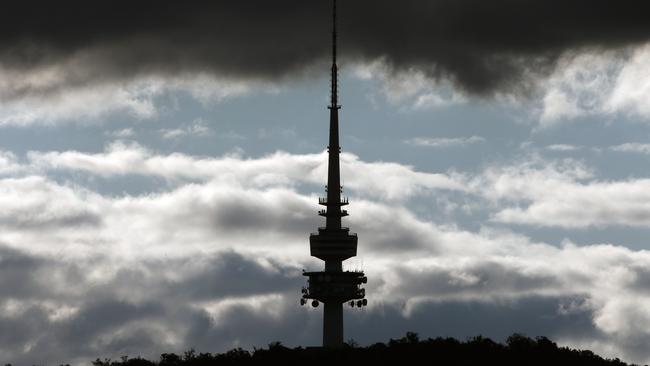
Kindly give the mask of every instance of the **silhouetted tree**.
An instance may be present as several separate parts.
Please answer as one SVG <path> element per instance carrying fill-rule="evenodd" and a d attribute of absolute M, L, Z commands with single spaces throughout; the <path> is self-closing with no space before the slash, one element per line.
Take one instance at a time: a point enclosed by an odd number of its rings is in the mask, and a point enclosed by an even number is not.
<path fill-rule="evenodd" d="M 184 360 L 179 356 L 175 354 L 173 354 L 163 353 L 162 355 L 161 353 L 159 365 L 162 366 L 179 366 L 183 364 Z"/>
<path fill-rule="evenodd" d="M 108 359 L 93 361 L 93 366 L 243 366 L 282 364 L 280 365 L 306 365 L 313 366 L 337 364 L 403 365 L 412 364 L 442 365 L 449 366 L 490 365 L 518 366 L 523 365 L 539 366 L 558 365 L 585 366 L 623 366 L 628 365 L 618 359 L 608 360 L 586 350 L 576 350 L 565 347 L 558 347 L 556 343 L 545 337 L 530 338 L 521 334 L 513 334 L 502 344 L 481 336 L 474 337 L 462 342 L 452 338 L 440 338 L 421 340 L 417 333 L 408 332 L 403 338 L 389 340 L 388 344 L 378 343 L 362 348 L 353 340 L 349 340 L 344 348 L 338 349 L 306 348 L 287 348 L 280 342 L 271 342 L 266 349 L 255 349 L 252 353 L 239 347 L 222 354 L 198 353 L 191 348 L 181 356 L 170 353 L 162 354 L 158 363 L 138 358 L 130 359 L 124 356 L 119 362 Z"/>
<path fill-rule="evenodd" d="M 352 348 L 357 348 L 359 347 L 359 343 L 354 340 L 355 339 L 350 338 L 345 344 L 347 347 Z"/>

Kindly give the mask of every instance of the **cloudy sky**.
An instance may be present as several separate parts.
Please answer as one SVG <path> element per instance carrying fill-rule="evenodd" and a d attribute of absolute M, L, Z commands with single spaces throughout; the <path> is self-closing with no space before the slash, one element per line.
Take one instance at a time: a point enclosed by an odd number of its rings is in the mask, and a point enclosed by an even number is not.
<path fill-rule="evenodd" d="M 250 349 L 278 340 L 291 346 L 320 344 L 322 309 L 300 308 L 301 269 L 321 269 L 322 262 L 309 257 L 308 235 L 322 224 L 317 203 L 327 177 L 329 0 L 166 2 L 145 0 L 137 2 L 14 2 L 4 5 L 0 18 L 0 349 L 1 361 L 22 364 L 86 363 L 98 357 L 146 356 L 189 349 L 213 353 L 239 346 Z M 401 1 L 355 0 L 340 3 L 342 175 L 351 215 L 345 221 L 359 236 L 359 257 L 345 261 L 346 268 L 366 270 L 369 307 L 345 310 L 346 336 L 366 345 L 415 331 L 423 337 L 485 335 L 500 341 L 514 332 L 547 336 L 563 345 L 591 349 L 603 355 L 638 362 L 650 362 L 650 21 L 646 1 L 569 0 L 558 2 L 535 0 L 405 0 Z"/>

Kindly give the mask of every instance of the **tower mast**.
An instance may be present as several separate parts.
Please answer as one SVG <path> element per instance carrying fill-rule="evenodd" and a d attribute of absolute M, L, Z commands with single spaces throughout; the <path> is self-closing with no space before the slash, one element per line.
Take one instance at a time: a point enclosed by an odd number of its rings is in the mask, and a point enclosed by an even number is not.
<path fill-rule="evenodd" d="M 338 85 L 338 78 L 337 55 L 337 30 L 336 7 L 336 0 L 333 0 L 332 31 L 332 49 L 331 90 L 331 101 L 330 108 L 341 109 L 337 102 L 338 95 L 337 91 Z"/>
<path fill-rule="evenodd" d="M 338 112 L 341 107 L 338 103 L 337 31 L 336 10 L 336 0 L 333 0 L 332 51 L 331 82 L 330 119 L 328 157 L 328 173 L 327 198 L 319 198 L 319 204 L 327 208 L 318 212 L 326 218 L 326 226 L 318 228 L 318 232 L 310 235 L 310 245 L 311 255 L 325 261 L 324 271 L 303 273 L 308 278 L 308 286 L 302 290 L 301 305 L 307 304 L 307 300 L 312 299 L 312 306 L 317 307 L 321 301 L 324 305 L 323 338 L 323 347 L 334 348 L 343 346 L 343 313 L 342 304 L 349 301 L 349 305 L 359 307 L 366 306 L 365 289 L 361 288 L 361 284 L 366 283 L 367 279 L 362 271 L 342 271 L 342 261 L 357 255 L 357 235 L 349 232 L 349 228 L 342 226 L 342 217 L 349 215 L 341 207 L 348 204 L 348 200 L 341 198 L 342 188 L 340 181 L 340 169 L 339 120 Z"/>
<path fill-rule="evenodd" d="M 331 101 L 328 107 L 330 111 L 330 124 L 328 154 L 329 156 L 328 173 L 327 206 L 326 227 L 333 229 L 341 228 L 341 203 L 341 194 L 342 188 L 340 182 L 340 162 L 339 157 L 341 149 L 339 143 L 339 123 L 338 112 L 341 107 L 338 103 L 338 69 L 336 57 L 337 55 L 337 38 L 336 5 L 336 0 L 333 0 L 332 51 L 331 82 Z"/>

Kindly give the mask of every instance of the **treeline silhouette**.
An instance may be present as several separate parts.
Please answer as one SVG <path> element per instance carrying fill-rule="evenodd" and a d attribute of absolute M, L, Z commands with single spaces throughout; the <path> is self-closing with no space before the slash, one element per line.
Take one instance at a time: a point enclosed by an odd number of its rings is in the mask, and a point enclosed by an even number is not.
<path fill-rule="evenodd" d="M 567 365 L 576 366 L 587 365 L 620 366 L 628 364 L 618 359 L 605 359 L 588 350 L 578 350 L 565 347 L 558 347 L 557 344 L 545 337 L 530 338 L 520 334 L 514 334 L 506 339 L 505 345 L 480 336 L 462 342 L 452 338 L 440 338 L 420 340 L 416 333 L 408 332 L 404 338 L 392 339 L 386 344 L 378 343 L 362 348 L 353 340 L 348 341 L 342 349 L 302 348 L 288 348 L 277 342 L 269 344 L 268 348 L 256 349 L 252 352 L 239 348 L 220 354 L 200 353 L 190 350 L 181 355 L 170 353 L 161 354 L 159 361 L 151 361 L 139 357 L 135 358 L 123 357 L 119 360 L 101 359 L 92 362 L 92 366 L 169 366 L 276 365 L 366 365 L 473 365 L 546 365 Z"/>

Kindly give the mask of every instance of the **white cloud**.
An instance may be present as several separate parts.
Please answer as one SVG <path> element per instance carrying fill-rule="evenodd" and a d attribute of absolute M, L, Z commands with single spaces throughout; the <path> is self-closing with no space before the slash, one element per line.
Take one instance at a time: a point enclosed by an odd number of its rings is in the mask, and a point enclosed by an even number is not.
<path fill-rule="evenodd" d="M 560 60 L 554 74 L 543 83 L 546 90 L 543 102 L 543 111 L 540 118 L 542 126 L 549 126 L 560 120 L 573 119 L 594 113 L 607 113 L 612 111 L 607 109 L 606 105 L 612 91 L 616 84 L 617 76 L 623 66 L 624 61 L 619 53 L 611 52 L 586 52 L 578 54 L 568 54 Z"/>
<path fill-rule="evenodd" d="M 602 181 L 595 178 L 595 174 L 581 162 L 569 159 L 547 161 L 539 157 L 529 156 L 519 164 L 490 166 L 478 175 L 473 176 L 454 173 L 443 174 L 418 172 L 407 166 L 382 162 L 368 163 L 351 154 L 342 154 L 344 184 L 348 192 L 357 197 L 397 201 L 444 191 L 468 194 L 460 204 L 465 206 L 473 201 L 477 204 L 486 203 L 494 212 L 492 218 L 497 222 L 538 226 L 577 228 L 600 226 L 647 226 L 650 222 L 650 197 L 644 192 L 650 192 L 650 180 L 637 178 L 618 181 Z M 104 153 L 90 154 L 72 151 L 64 152 L 29 152 L 28 157 L 30 171 L 78 170 L 108 178 L 129 175 L 139 175 L 165 178 L 173 187 L 186 182 L 218 182 L 249 188 L 292 187 L 296 184 L 314 187 L 322 185 L 326 176 L 326 160 L 324 154 L 293 155 L 280 152 L 256 159 L 244 159 L 238 156 L 226 156 L 217 158 L 195 157 L 182 154 L 159 155 L 139 145 L 116 142 L 109 146 Z M 14 163 L 12 170 L 20 169 Z"/>
<path fill-rule="evenodd" d="M 564 184 L 555 182 L 543 181 L 531 182 L 531 186 L 540 184 L 532 189 L 536 191 L 541 185 L 557 191 L 546 192 L 538 197 L 525 197 L 531 201 L 523 207 L 516 207 L 504 208 L 495 214 L 494 219 L 499 222 L 543 226 L 571 228 L 582 228 L 616 226 L 647 227 L 650 222 L 650 196 L 647 191 L 650 187 L 650 179 L 641 179 L 619 182 L 593 182 L 588 184 L 570 183 Z"/>
<path fill-rule="evenodd" d="M 442 192 L 459 192 L 464 195 L 461 202 L 455 206 L 482 205 L 493 210 L 492 220 L 503 223 L 551 227 L 580 228 L 610 226 L 647 226 L 650 221 L 650 179 L 630 179 L 618 181 L 602 181 L 595 178 L 595 173 L 576 160 L 568 159 L 547 161 L 539 157 L 529 156 L 519 164 L 490 166 L 478 175 L 473 176 L 454 173 L 442 174 L 418 172 L 407 166 L 382 162 L 368 163 L 351 154 L 342 154 L 345 191 L 356 197 L 394 201 L 400 201 L 419 196 L 431 196 L 434 191 L 442 198 Z M 116 142 L 109 146 L 104 153 L 90 154 L 72 151 L 64 152 L 28 153 L 29 171 L 77 170 L 108 178 L 129 175 L 139 175 L 165 178 L 173 187 L 190 182 L 215 182 L 249 188 L 291 187 L 297 185 L 321 186 L 326 176 L 326 159 L 324 154 L 293 155 L 280 152 L 256 159 L 244 159 L 238 156 L 226 156 L 217 158 L 195 157 L 182 154 L 159 155 L 139 145 Z"/>
<path fill-rule="evenodd" d="M 317 154 L 295 155 L 279 152 L 256 159 L 246 159 L 231 155 L 218 158 L 195 157 L 177 153 L 161 156 L 135 143 L 128 144 L 118 141 L 108 146 L 104 153 L 90 154 L 75 151 L 59 152 L 29 152 L 28 157 L 32 167 L 42 170 L 79 170 L 106 177 L 125 175 L 159 176 L 171 181 L 194 180 L 206 181 L 211 179 L 249 187 L 264 187 L 281 185 L 296 182 L 320 185 L 326 180 L 327 170 L 325 153 Z M 342 169 L 345 187 L 359 194 L 393 200 L 404 199 L 433 190 L 465 190 L 460 176 L 419 172 L 410 167 L 399 164 L 382 162 L 368 163 L 360 160 L 354 154 L 344 153 L 342 157 Z"/>
<path fill-rule="evenodd" d="M 211 129 L 207 125 L 205 121 L 201 119 L 196 119 L 190 124 L 179 128 L 173 129 L 161 129 L 160 132 L 164 139 L 175 139 L 188 136 L 203 137 L 211 135 L 212 133 Z"/>
<path fill-rule="evenodd" d="M 362 80 L 378 80 L 381 84 L 381 89 L 378 94 L 371 94 L 367 96 L 376 103 L 378 97 L 386 100 L 393 105 L 405 106 L 404 110 L 416 110 L 431 109 L 466 103 L 466 97 L 459 91 L 454 89 L 450 82 L 433 80 L 420 70 L 415 69 L 397 72 L 389 67 L 384 60 L 380 59 L 373 62 L 364 64 L 357 64 L 353 66 L 353 75 Z"/>
<path fill-rule="evenodd" d="M 600 50 L 587 50 L 578 54 L 572 53 L 565 55 L 559 62 L 555 72 L 551 77 L 541 83 L 544 95 L 540 117 L 540 125 L 545 128 L 560 122 L 592 115 L 620 115 L 634 117 L 643 121 L 650 121 L 650 109 L 647 96 L 650 92 L 650 76 L 646 71 L 650 61 L 650 44 L 638 48 L 604 52 Z"/>
<path fill-rule="evenodd" d="M 127 113 L 138 119 L 151 119 L 157 115 L 156 98 L 171 92 L 185 92 L 205 104 L 218 102 L 226 98 L 248 94 L 253 90 L 274 93 L 278 91 L 277 87 L 269 83 L 221 78 L 206 74 L 191 74 L 172 77 L 164 77 L 153 75 L 145 76 L 126 82 L 119 81 L 89 84 L 79 81 L 85 78 L 76 66 L 75 61 L 71 59 L 68 63 L 53 65 L 30 71 L 28 75 L 0 68 L 0 126 L 7 125 L 15 126 L 46 125 L 65 123 L 96 123 L 103 120 L 109 114 L 119 112 Z"/>
<path fill-rule="evenodd" d="M 616 82 L 612 91 L 605 105 L 606 110 L 614 112 L 620 112 L 640 116 L 647 120 L 650 119 L 650 108 L 649 104 L 650 86 L 650 76 L 647 71 L 650 64 L 650 44 L 635 50 L 630 58 L 628 58 L 617 76 Z"/>
<path fill-rule="evenodd" d="M 137 144 L 115 143 L 103 153 L 59 152 L 31 153 L 15 177 L 0 179 L 0 250 L 0 326 L 14 319 L 23 327 L 20 308 L 44 315 L 36 332 L 15 340 L 20 347 L 0 349 L 11 358 L 66 353 L 97 358 L 96 352 L 125 352 L 114 344 L 132 334 L 151 343 L 130 343 L 145 355 L 198 345 L 207 337 L 214 347 L 235 346 L 227 335 L 231 319 L 240 329 L 252 322 L 274 333 L 288 323 L 286 333 L 267 334 L 274 339 L 285 336 L 304 344 L 305 333 L 295 334 L 296 321 L 313 333 L 321 318 L 314 312 L 295 309 L 301 279 L 299 268 L 319 268 L 323 264 L 308 257 L 308 233 L 320 225 L 315 194 L 301 193 L 295 188 L 302 183 L 321 184 L 325 177 L 325 154 L 297 155 L 278 153 L 256 159 L 237 157 L 205 158 L 180 154 L 158 155 Z M 614 203 L 622 205 L 608 209 L 621 214 L 647 196 L 649 182 L 594 182 L 594 173 L 572 159 L 549 162 L 539 159 L 508 167 L 492 167 L 473 179 L 417 172 L 401 164 L 364 162 L 349 154 L 344 154 L 344 174 L 355 191 L 374 192 L 371 199 L 359 197 L 351 202 L 348 223 L 360 236 L 359 252 L 370 280 L 367 291 L 371 298 L 368 314 L 381 314 L 387 307 L 401 309 L 397 316 L 409 319 L 431 303 L 476 302 L 492 304 L 493 308 L 533 297 L 572 299 L 575 303 L 558 304 L 558 318 L 584 312 L 598 334 L 570 333 L 564 344 L 574 345 L 588 342 L 609 355 L 648 361 L 650 353 L 633 349 L 632 339 L 650 339 L 647 282 L 650 278 L 650 253 L 607 244 L 580 246 L 567 242 L 557 247 L 509 231 L 483 227 L 477 233 L 420 219 L 397 197 L 425 195 L 432 189 L 448 189 L 490 196 L 498 209 L 497 219 L 505 217 L 500 204 L 530 205 L 515 222 L 537 222 L 554 225 L 617 222 L 617 218 L 592 213 Z M 52 171 L 78 171 L 109 177 L 131 174 L 162 177 L 175 181 L 159 193 L 107 196 L 70 183 L 57 183 L 46 176 Z M 55 342 L 58 351 L 38 341 L 48 342 L 79 322 L 85 325 L 84 343 L 63 337 Z M 264 342 L 259 332 L 239 331 L 240 342 Z M 9 275 L 21 269 L 33 274 L 17 288 Z M 551 207 L 541 215 L 535 204 Z M 103 325 L 105 314 L 113 314 L 109 325 Z M 610 349 L 598 343 L 604 336 Z M 30 344 L 33 352 L 21 354 Z"/>
<path fill-rule="evenodd" d="M 152 118 L 157 113 L 152 99 L 159 91 L 150 89 L 146 83 L 135 83 L 127 86 L 104 85 L 92 86 L 85 86 L 67 90 L 51 95 L 37 95 L 0 102 L 0 125 L 12 125 L 25 126 L 34 124 L 47 125 L 63 122 L 87 123 L 101 119 L 110 113 L 119 112 L 126 112 L 140 119 Z"/>
<path fill-rule="evenodd" d="M 644 154 L 650 154 L 650 144 L 640 143 L 626 143 L 610 147 L 610 150 L 620 152 L 628 152 Z"/>
<path fill-rule="evenodd" d="M 485 142 L 485 139 L 479 136 L 470 136 L 472 137 L 450 138 L 431 138 L 419 137 L 403 141 L 406 144 L 416 146 L 424 147 L 443 148 L 458 147 L 462 147 L 478 143 Z"/>
<path fill-rule="evenodd" d="M 133 128 L 123 128 L 125 129 L 104 132 L 106 135 L 112 137 L 120 139 L 132 138 L 136 136 L 136 133 Z"/>
<path fill-rule="evenodd" d="M 489 168 L 472 183 L 478 194 L 493 202 L 494 212 L 492 219 L 497 222 L 538 226 L 570 228 L 581 228 L 615 226 L 647 227 L 650 223 L 650 179 L 629 179 L 618 181 L 602 181 L 594 178 L 594 174 L 578 161 L 567 159 L 557 161 L 546 161 L 538 157 L 528 157 L 525 161 L 519 164 L 504 166 L 496 166 Z"/>
<path fill-rule="evenodd" d="M 24 169 L 19 163 L 16 156 L 12 153 L 7 151 L 0 151 L 0 175 L 14 174 Z"/>
<path fill-rule="evenodd" d="M 580 146 L 565 144 L 552 144 L 554 145 L 550 145 L 546 146 L 546 149 L 551 151 L 555 151 L 564 152 L 580 150 L 581 148 Z"/>

